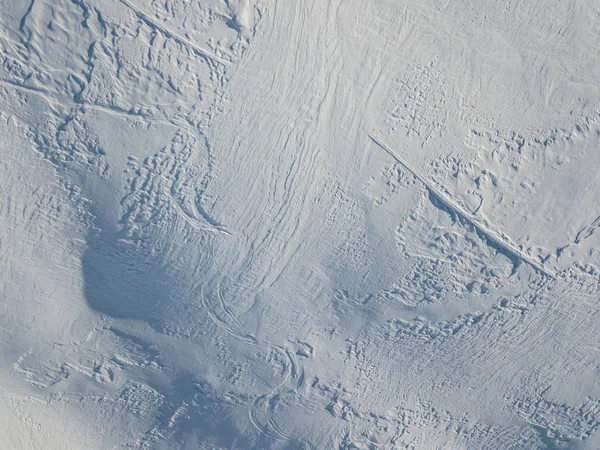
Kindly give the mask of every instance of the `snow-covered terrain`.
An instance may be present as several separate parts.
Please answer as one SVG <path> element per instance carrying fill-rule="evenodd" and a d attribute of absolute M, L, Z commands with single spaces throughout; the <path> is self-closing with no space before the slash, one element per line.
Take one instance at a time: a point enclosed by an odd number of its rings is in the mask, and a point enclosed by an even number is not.
<path fill-rule="evenodd" d="M 0 8 L 0 449 L 599 449 L 600 443 L 600 4 L 597 0 L 421 0 L 2 0 Z"/>

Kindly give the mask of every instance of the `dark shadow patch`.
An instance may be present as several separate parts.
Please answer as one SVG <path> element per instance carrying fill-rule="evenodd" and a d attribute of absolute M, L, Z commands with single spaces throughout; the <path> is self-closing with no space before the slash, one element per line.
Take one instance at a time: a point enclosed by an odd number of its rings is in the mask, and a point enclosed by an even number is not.
<path fill-rule="evenodd" d="M 115 318 L 145 320 L 155 327 L 160 316 L 160 305 L 165 303 L 169 297 L 169 278 L 165 270 L 143 245 L 139 245 L 123 239 L 118 232 L 103 231 L 88 237 L 88 247 L 82 256 L 82 265 L 84 285 L 84 294 L 89 306 L 99 312 Z"/>

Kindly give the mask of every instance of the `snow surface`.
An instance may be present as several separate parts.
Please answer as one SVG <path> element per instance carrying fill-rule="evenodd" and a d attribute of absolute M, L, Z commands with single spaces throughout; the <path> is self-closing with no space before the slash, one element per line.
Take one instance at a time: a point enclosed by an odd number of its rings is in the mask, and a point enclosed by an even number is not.
<path fill-rule="evenodd" d="M 419 0 L 3 0 L 0 13 L 0 448 L 14 449 L 600 449 L 600 75 L 600 3 L 596 0 Z"/>

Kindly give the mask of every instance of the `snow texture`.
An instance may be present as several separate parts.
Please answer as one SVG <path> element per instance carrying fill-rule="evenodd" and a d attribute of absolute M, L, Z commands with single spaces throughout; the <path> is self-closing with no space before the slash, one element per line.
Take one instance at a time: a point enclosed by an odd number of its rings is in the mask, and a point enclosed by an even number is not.
<path fill-rule="evenodd" d="M 599 449 L 600 443 L 600 4 L 595 0 L 526 0 L 493 2 L 465 0 L 5 0 L 0 3 L 0 443 L 2 449 Z"/>

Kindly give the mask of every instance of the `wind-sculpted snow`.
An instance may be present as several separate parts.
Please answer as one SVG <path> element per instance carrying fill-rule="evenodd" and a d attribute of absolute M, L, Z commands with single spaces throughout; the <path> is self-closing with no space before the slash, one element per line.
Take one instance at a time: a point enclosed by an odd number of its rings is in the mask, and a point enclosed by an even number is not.
<path fill-rule="evenodd" d="M 556 0 L 511 2 L 310 0 L 284 3 L 276 0 L 15 0 L 0 4 L 0 191 L 0 447 L 12 449 L 595 449 L 600 448 L 600 321 L 600 207 L 597 203 L 600 144 L 600 8 L 593 1 Z"/>

